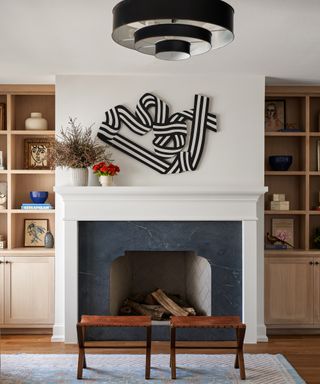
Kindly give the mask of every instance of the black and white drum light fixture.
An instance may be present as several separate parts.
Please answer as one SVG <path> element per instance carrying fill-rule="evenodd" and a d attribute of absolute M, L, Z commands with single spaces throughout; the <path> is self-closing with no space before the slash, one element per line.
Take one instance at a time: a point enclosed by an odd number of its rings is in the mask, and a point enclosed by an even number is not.
<path fill-rule="evenodd" d="M 185 59 L 225 46 L 234 40 L 233 26 L 234 10 L 229 4 L 220 0 L 123 0 L 116 5 L 113 10 L 113 30 L 112 37 L 115 42 L 127 48 L 134 49 L 142 53 L 153 55 L 160 59 L 176 61 Z"/>

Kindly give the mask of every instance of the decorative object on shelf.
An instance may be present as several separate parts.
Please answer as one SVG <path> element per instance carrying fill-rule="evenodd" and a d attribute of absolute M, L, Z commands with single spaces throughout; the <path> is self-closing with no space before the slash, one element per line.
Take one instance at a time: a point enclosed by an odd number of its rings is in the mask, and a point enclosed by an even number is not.
<path fill-rule="evenodd" d="M 6 105 L 4 103 L 0 103 L 0 130 L 5 130 L 6 128 Z"/>
<path fill-rule="evenodd" d="M 102 145 L 92 138 L 92 126 L 88 127 L 89 128 L 84 127 L 75 119 L 69 118 L 67 129 L 61 129 L 60 134 L 55 141 L 51 155 L 52 161 L 55 166 L 70 168 L 71 172 L 71 184 L 75 186 L 86 186 L 88 183 L 88 167 L 92 167 L 96 163 L 102 161 L 110 162 L 110 153 L 107 153 L 104 145 Z"/>
<path fill-rule="evenodd" d="M 120 171 L 120 168 L 116 165 L 112 163 L 101 162 L 93 166 L 93 169 L 94 173 L 98 175 L 101 186 L 112 186 L 113 182 L 113 177 L 117 175 Z"/>
<path fill-rule="evenodd" d="M 315 248 L 320 249 L 320 227 L 318 227 L 315 229 L 315 233 L 313 237 L 313 243 L 315 247 Z"/>
<path fill-rule="evenodd" d="M 127 48 L 146 54 L 153 55 L 160 59 L 169 60 L 179 60 L 186 59 L 192 56 L 205 53 L 212 49 L 220 48 L 232 42 L 234 38 L 233 27 L 234 10 L 229 4 L 219 0 L 212 1 L 204 0 L 193 1 L 179 0 L 139 0 L 134 2 L 125 0 L 117 4 L 113 9 L 113 30 L 112 37 L 115 42 Z"/>
<path fill-rule="evenodd" d="M 281 239 L 282 242 L 287 245 L 289 244 L 292 247 L 294 247 L 294 219 L 278 219 L 274 218 L 273 220 L 272 218 L 272 235 L 273 237 Z"/>
<path fill-rule="evenodd" d="M 0 249 L 5 249 L 7 246 L 6 237 L 4 235 L 0 235 Z"/>
<path fill-rule="evenodd" d="M 170 174 L 196 170 L 200 162 L 205 144 L 206 134 L 208 130 L 216 132 L 217 128 L 216 116 L 208 112 L 209 106 L 209 98 L 201 95 L 195 95 L 194 102 L 194 108 L 170 115 L 168 105 L 161 99 L 149 93 L 145 93 L 140 99 L 134 115 L 130 110 L 123 106 L 117 106 L 106 112 L 106 119 L 102 124 L 97 135 L 101 140 L 156 171 L 162 174 Z M 154 136 L 153 142 L 154 152 L 139 145 L 122 135 L 120 131 L 122 124 L 126 126 L 134 133 L 141 136 L 146 134 L 153 130 Z M 191 129 L 189 141 L 187 140 L 188 132 L 187 123 L 191 122 Z M 150 109 L 155 109 L 155 117 L 151 113 Z M 188 148 L 184 150 L 185 146 L 188 141 Z"/>
<path fill-rule="evenodd" d="M 265 103 L 265 129 L 267 132 L 278 131 L 284 130 L 286 126 L 286 107 L 285 100 L 280 99 L 282 100 L 266 100 Z"/>
<path fill-rule="evenodd" d="M 285 128 L 277 130 L 280 132 L 288 132 L 286 133 L 294 132 L 292 133 L 297 132 L 303 132 L 303 130 L 299 128 L 296 127 L 296 124 L 292 123 L 286 123 L 285 126 Z"/>
<path fill-rule="evenodd" d="M 38 112 L 31 112 L 30 117 L 25 120 L 25 129 L 28 130 L 47 130 L 48 128 L 48 123 L 46 119 L 42 117 L 42 113 Z"/>
<path fill-rule="evenodd" d="M 318 192 L 318 204 L 315 208 L 315 210 L 320 211 L 320 192 Z"/>
<path fill-rule="evenodd" d="M 51 232 L 49 231 L 47 231 L 45 235 L 44 242 L 45 249 L 46 248 L 53 248 L 54 246 L 54 238 Z"/>
<path fill-rule="evenodd" d="M 279 211 L 285 210 L 289 210 L 290 208 L 290 202 L 285 200 L 285 194 L 273 194 L 272 199 L 272 200 L 270 203 L 270 210 L 281 210 Z"/>
<path fill-rule="evenodd" d="M 283 249 L 287 249 L 288 247 L 288 246 L 293 248 L 293 246 L 285 241 L 277 237 L 272 235 L 268 232 L 266 238 L 265 250 L 266 249 L 272 250 Z"/>
<path fill-rule="evenodd" d="M 38 203 L 34 204 L 32 203 L 22 203 L 21 205 L 21 209 L 26 210 L 52 210 L 55 208 L 49 203 L 42 204 Z"/>
<path fill-rule="evenodd" d="M 45 235 L 48 230 L 48 219 L 25 219 L 24 222 L 24 246 L 27 247 L 44 247 L 44 241 Z"/>
<path fill-rule="evenodd" d="M 44 204 L 47 199 L 49 194 L 48 193 L 47 191 L 31 191 L 30 193 L 30 197 L 33 203 L 36 204 Z"/>
<path fill-rule="evenodd" d="M 273 171 L 288 171 L 293 161 L 293 156 L 289 155 L 271 155 L 273 156 L 269 156 L 269 164 L 270 166 Z"/>
<path fill-rule="evenodd" d="M 3 151 L 0 151 L 0 170 L 5 170 L 3 156 Z"/>
<path fill-rule="evenodd" d="M 5 182 L 0 182 L 0 210 L 2 210 L 7 208 L 7 183 Z"/>
<path fill-rule="evenodd" d="M 24 203 L 21 205 L 21 209 L 26 210 L 43 210 L 54 209 L 54 208 L 50 203 L 46 203 L 42 204 L 38 203 L 34 204 L 35 203 Z"/>
<path fill-rule="evenodd" d="M 25 160 L 25 169 L 34 169 L 43 170 L 52 168 L 52 163 L 50 160 L 50 152 L 52 151 L 53 143 L 53 138 L 29 138 L 24 140 Z"/>

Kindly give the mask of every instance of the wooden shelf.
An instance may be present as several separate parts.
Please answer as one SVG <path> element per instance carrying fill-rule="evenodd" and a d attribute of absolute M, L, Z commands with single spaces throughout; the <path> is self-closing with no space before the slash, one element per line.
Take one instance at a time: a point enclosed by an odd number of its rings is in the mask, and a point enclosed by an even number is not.
<path fill-rule="evenodd" d="M 40 170 L 32 169 L 28 170 L 22 169 L 17 169 L 15 170 L 11 170 L 11 174 L 31 175 L 35 174 L 42 175 L 53 175 L 55 174 L 55 170 Z"/>
<path fill-rule="evenodd" d="M 270 137 L 306 137 L 307 135 L 307 133 L 305 132 L 265 132 L 265 136 Z"/>
<path fill-rule="evenodd" d="M 1 255 L 10 255 L 14 254 L 15 255 L 17 254 L 35 256 L 39 256 L 43 255 L 50 256 L 54 256 L 55 254 L 55 249 L 53 248 L 50 249 L 42 247 L 16 247 L 18 248 L 8 249 L 1 249 L 0 252 Z"/>
<path fill-rule="evenodd" d="M 53 130 L 13 130 L 9 132 L 13 135 L 23 135 L 27 136 L 31 135 L 48 136 L 53 136 L 55 135 L 55 131 Z"/>
<path fill-rule="evenodd" d="M 267 176 L 304 176 L 308 173 L 305 171 L 266 171 L 265 174 Z"/>
<path fill-rule="evenodd" d="M 55 209 L 46 209 L 48 210 L 41 209 L 37 209 L 33 210 L 29 209 L 11 209 L 11 213 L 16 214 L 31 214 L 29 213 L 36 214 L 53 214 L 55 213 Z M 0 212 L 1 214 L 1 210 Z"/>
<path fill-rule="evenodd" d="M 314 255 L 315 251 L 312 251 L 304 249 L 279 249 L 271 250 L 265 249 L 264 252 L 266 256 L 279 256 L 280 253 L 282 257 L 286 255 L 289 256 L 307 256 Z M 320 253 L 320 249 L 317 253 L 319 254 Z"/>
<path fill-rule="evenodd" d="M 305 210 L 265 210 L 265 214 L 268 215 L 304 215 L 308 212 Z M 319 213 L 320 215 L 320 212 Z"/>

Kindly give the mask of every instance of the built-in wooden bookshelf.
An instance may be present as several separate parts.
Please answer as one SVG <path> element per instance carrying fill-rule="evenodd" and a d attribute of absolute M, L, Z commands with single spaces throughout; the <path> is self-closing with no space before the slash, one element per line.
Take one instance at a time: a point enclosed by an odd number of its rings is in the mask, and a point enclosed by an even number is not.
<path fill-rule="evenodd" d="M 0 85 L 0 103 L 6 104 L 6 122 L 5 129 L 0 131 L 0 150 L 3 151 L 5 170 L 0 170 L 0 182 L 7 182 L 7 209 L 0 210 L 0 233 L 7 237 L 7 249 L 0 250 L 0 254 L 14 253 L 15 249 L 21 254 L 39 253 L 43 254 L 44 248 L 24 248 L 24 218 L 45 218 L 49 220 L 49 229 L 54 235 L 55 229 L 55 210 L 41 211 L 37 210 L 27 211 L 19 209 L 22 203 L 30 202 L 29 192 L 35 190 L 44 190 L 49 192 L 48 200 L 54 207 L 55 199 L 53 189 L 55 182 L 55 170 L 32 170 L 24 168 L 24 139 L 31 138 L 54 137 L 55 133 L 55 87 L 51 85 Z M 48 122 L 48 130 L 38 131 L 25 130 L 25 120 L 29 117 L 31 112 L 41 112 Z M 46 249 L 45 254 L 54 255 L 54 249 Z"/>
<path fill-rule="evenodd" d="M 53 189 L 55 182 L 55 172 L 51 170 L 24 169 L 24 149 L 25 139 L 50 138 L 55 136 L 55 88 L 51 85 L 0 85 L 0 103 L 5 104 L 6 110 L 6 124 L 0 132 L 0 149 L 3 153 L 5 170 L 0 170 L 0 182 L 7 183 L 7 202 L 6 209 L 0 209 L 0 234 L 5 236 L 7 240 L 7 247 L 0 250 L 0 329 L 2 333 L 8 332 L 13 333 L 33 332 L 37 328 L 37 333 L 41 332 L 46 333 L 51 332 L 54 316 L 54 260 L 55 250 L 42 247 L 24 247 L 24 219 L 48 219 L 49 229 L 54 235 L 55 231 L 55 210 L 21 210 L 21 204 L 31 202 L 29 195 L 30 191 L 49 191 L 48 201 L 55 207 L 55 198 Z M 25 120 L 29 117 L 31 112 L 41 112 L 43 116 L 48 122 L 48 131 L 37 131 L 25 130 Z"/>
<path fill-rule="evenodd" d="M 294 219 L 294 249 L 279 250 L 281 249 L 265 250 L 265 315 L 267 327 L 272 330 L 289 329 L 320 328 L 320 249 L 316 248 L 313 240 L 316 229 L 320 227 L 320 212 L 315 208 L 319 206 L 320 178 L 317 149 L 320 138 L 320 87 L 307 86 L 303 87 L 287 86 L 289 87 L 266 87 L 266 100 L 284 100 L 286 109 L 286 122 L 289 126 L 301 130 L 297 132 L 275 132 L 265 131 L 265 184 L 269 189 L 265 196 L 265 233 L 272 233 L 272 219 L 277 218 L 287 218 Z M 271 169 L 268 160 L 270 155 L 293 155 L 293 163 L 287 172 L 278 172 Z M 272 193 L 286 193 L 286 200 L 290 200 L 290 211 L 270 211 L 270 202 Z"/>

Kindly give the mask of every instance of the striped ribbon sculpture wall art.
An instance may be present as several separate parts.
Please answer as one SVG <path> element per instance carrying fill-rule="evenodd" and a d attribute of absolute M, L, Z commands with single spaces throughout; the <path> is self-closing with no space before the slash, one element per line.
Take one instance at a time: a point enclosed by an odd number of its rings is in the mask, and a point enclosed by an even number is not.
<path fill-rule="evenodd" d="M 162 174 L 173 174 L 196 170 L 198 166 L 203 152 L 207 130 L 217 132 L 216 116 L 208 112 L 209 106 L 209 98 L 201 95 L 194 95 L 194 108 L 170 115 L 168 105 L 161 99 L 147 92 L 141 97 L 134 113 L 120 104 L 106 112 L 106 120 L 101 124 L 97 136 L 106 143 L 158 172 Z M 154 136 L 153 141 L 153 148 L 154 152 L 141 146 L 124 136 L 120 133 L 122 125 L 126 126 L 134 133 L 141 136 L 152 131 Z M 187 147 L 188 126 L 190 126 L 190 134 Z"/>

